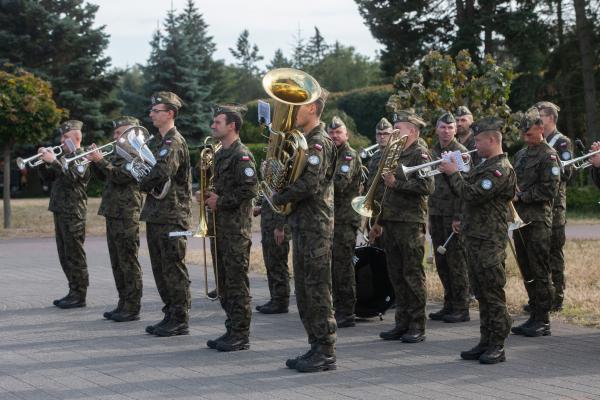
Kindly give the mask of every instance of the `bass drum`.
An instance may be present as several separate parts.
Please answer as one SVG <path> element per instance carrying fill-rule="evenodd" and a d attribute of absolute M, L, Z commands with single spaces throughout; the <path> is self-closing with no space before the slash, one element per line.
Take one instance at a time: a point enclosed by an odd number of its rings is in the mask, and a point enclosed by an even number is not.
<path fill-rule="evenodd" d="M 354 259 L 356 284 L 356 294 L 357 300 L 355 308 L 355 313 L 357 317 L 363 318 L 380 317 L 394 304 L 395 300 L 394 290 L 388 276 L 385 252 L 381 249 L 369 246 L 355 247 L 355 255 Z"/>

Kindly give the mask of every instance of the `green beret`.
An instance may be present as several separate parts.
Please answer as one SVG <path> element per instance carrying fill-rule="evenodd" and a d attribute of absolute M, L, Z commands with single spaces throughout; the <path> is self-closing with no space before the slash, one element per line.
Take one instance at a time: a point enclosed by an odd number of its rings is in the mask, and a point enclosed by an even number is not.
<path fill-rule="evenodd" d="M 123 126 L 139 126 L 140 124 L 139 120 L 137 118 L 130 116 L 120 116 L 112 121 L 113 130 Z"/>
<path fill-rule="evenodd" d="M 391 123 L 384 117 L 383 116 L 376 126 L 376 131 L 384 131 L 389 129 L 393 129 L 393 127 Z"/>
<path fill-rule="evenodd" d="M 548 101 L 542 101 L 538 102 L 533 106 L 539 110 L 546 109 L 552 109 L 556 111 L 556 112 L 560 111 L 560 107 L 553 103 Z"/>
<path fill-rule="evenodd" d="M 456 120 L 454 116 L 451 112 L 446 112 L 440 116 L 437 121 L 437 123 L 442 122 L 446 124 L 449 124 L 456 123 Z"/>
<path fill-rule="evenodd" d="M 477 121 L 470 127 L 473 132 L 474 136 L 476 136 L 481 133 L 489 131 L 494 131 L 502 133 L 505 123 L 503 119 L 496 117 L 487 117 Z"/>
<path fill-rule="evenodd" d="M 329 124 L 328 128 L 332 130 L 341 127 L 345 127 L 345 124 L 342 119 L 337 116 L 334 116 L 332 119 L 331 123 Z"/>
<path fill-rule="evenodd" d="M 517 125 L 521 132 L 525 132 L 535 125 L 541 125 L 542 123 L 541 117 L 539 111 L 536 107 L 530 107 L 526 112 L 521 114 L 517 122 Z"/>
<path fill-rule="evenodd" d="M 458 118 L 459 117 L 467 115 L 472 115 L 471 111 L 465 106 L 460 106 L 456 109 L 455 114 Z"/>
<path fill-rule="evenodd" d="M 154 93 L 151 97 L 151 104 L 153 105 L 160 104 L 164 104 L 169 105 L 173 107 L 178 110 L 182 107 L 183 101 L 175 94 L 171 92 L 163 91 Z"/>
<path fill-rule="evenodd" d="M 72 130 L 81 130 L 83 126 L 83 122 L 82 122 L 78 120 L 69 120 L 64 122 L 60 125 L 58 129 L 61 135 L 63 135 L 68 132 Z"/>
<path fill-rule="evenodd" d="M 213 106 L 213 117 L 222 114 L 237 114 L 241 119 L 247 111 L 247 106 L 237 103 L 224 103 L 226 104 L 221 104 Z"/>
<path fill-rule="evenodd" d="M 398 122 L 408 122 L 414 124 L 418 129 L 423 128 L 427 126 L 426 122 L 411 109 L 401 110 L 395 113 L 393 117 L 394 124 Z"/>

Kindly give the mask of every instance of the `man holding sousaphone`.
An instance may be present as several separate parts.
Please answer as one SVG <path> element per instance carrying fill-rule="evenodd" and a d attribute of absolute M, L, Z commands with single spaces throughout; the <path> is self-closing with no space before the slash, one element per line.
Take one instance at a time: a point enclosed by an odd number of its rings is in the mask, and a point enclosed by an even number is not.
<path fill-rule="evenodd" d="M 383 340 L 400 340 L 407 343 L 417 343 L 425 340 L 425 330 L 426 318 L 425 314 L 426 300 L 425 274 L 422 263 L 424 255 L 425 231 L 427 208 L 427 197 L 435 190 L 432 177 L 422 177 L 418 174 L 412 174 L 408 177 L 404 176 L 402 167 L 415 166 L 432 161 L 429 151 L 419 143 L 420 130 L 427 125 L 413 110 L 400 110 L 394 117 L 394 128 L 399 131 L 393 136 L 405 141 L 396 160 L 398 167 L 394 170 L 382 171 L 385 188 L 381 206 L 381 212 L 369 234 L 370 240 L 382 236 L 386 253 L 388 273 L 394 289 L 396 302 L 395 326 L 390 330 L 379 333 Z"/>

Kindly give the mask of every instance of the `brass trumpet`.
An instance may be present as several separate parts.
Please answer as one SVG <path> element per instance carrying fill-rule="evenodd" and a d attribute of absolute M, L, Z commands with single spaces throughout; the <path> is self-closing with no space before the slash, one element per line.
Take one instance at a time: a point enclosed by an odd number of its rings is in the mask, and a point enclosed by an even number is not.
<path fill-rule="evenodd" d="M 430 162 L 415 166 L 411 167 L 402 166 L 402 172 L 405 179 L 411 174 L 416 172 L 419 176 L 421 178 L 431 177 L 440 174 L 440 170 L 431 168 L 441 163 L 445 159 L 441 158 Z M 467 152 L 461 153 L 460 154 L 463 158 L 467 158 L 464 162 L 466 168 L 471 160 L 470 154 L 478 150 L 474 149 Z M 464 170 L 463 172 L 468 172 L 469 168 Z"/>
<path fill-rule="evenodd" d="M 600 150 L 596 150 L 588 153 L 582 156 L 566 161 L 559 160 L 560 162 L 561 170 L 568 166 L 573 165 L 573 168 L 576 170 L 584 169 L 589 167 L 593 164 L 587 159 L 595 155 L 600 153 Z"/>
<path fill-rule="evenodd" d="M 379 152 L 379 144 L 375 144 L 370 146 L 362 149 L 359 152 L 360 157 L 363 159 L 371 158 L 372 156 L 378 152 Z"/>
<path fill-rule="evenodd" d="M 17 166 L 21 170 L 28 168 L 34 168 L 38 166 L 43 164 L 45 162 L 41 158 L 43 153 L 39 153 L 35 155 L 24 159 L 20 157 L 16 159 Z M 56 157 L 62 155 L 63 151 L 63 145 L 59 145 L 50 148 L 54 153 Z"/>
<path fill-rule="evenodd" d="M 115 151 L 115 145 L 116 141 L 114 141 L 98 147 L 94 148 L 87 148 L 83 153 L 77 154 L 72 157 L 66 157 L 61 160 L 64 169 L 68 170 L 70 163 L 75 162 L 76 166 L 89 164 L 92 161 L 85 157 L 96 151 L 101 151 L 103 158 L 111 154 Z"/>

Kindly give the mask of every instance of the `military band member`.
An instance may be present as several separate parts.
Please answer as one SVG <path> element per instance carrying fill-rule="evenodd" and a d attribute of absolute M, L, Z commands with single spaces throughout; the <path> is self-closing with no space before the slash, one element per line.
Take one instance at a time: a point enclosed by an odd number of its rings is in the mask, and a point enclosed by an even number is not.
<path fill-rule="evenodd" d="M 354 211 L 351 205 L 352 199 L 359 195 L 362 172 L 362 164 L 357 152 L 350 146 L 347 128 L 343 121 L 338 117 L 334 117 L 328 128 L 328 133 L 336 147 L 337 155 L 334 177 L 334 229 L 332 253 L 332 267 L 333 301 L 335 316 L 338 328 L 350 327 L 355 326 L 355 316 L 354 312 L 356 300 L 356 290 L 355 273 L 353 261 L 357 230 L 360 223 L 360 215 Z"/>
<path fill-rule="evenodd" d="M 189 331 L 188 322 L 191 302 L 189 274 L 184 261 L 186 252 L 187 237 L 183 236 L 169 237 L 170 232 L 188 230 L 191 222 L 191 174 L 189 153 L 186 142 L 175 126 L 175 119 L 182 105 L 181 99 L 174 93 L 161 91 L 152 95 L 151 100 L 152 105 L 149 116 L 160 135 L 155 141 L 157 148 L 156 156 L 157 162 L 150 172 L 140 182 L 140 189 L 148 194 L 141 215 L 141 220 L 146 222 L 146 235 L 153 274 L 160 297 L 164 304 L 162 311 L 165 315 L 162 321 L 146 327 L 146 332 L 160 336 L 188 335 Z M 160 199 L 151 193 L 160 192 L 169 182 L 170 186 L 164 197 Z"/>
<path fill-rule="evenodd" d="M 557 195 L 554 200 L 553 207 L 553 212 L 552 231 L 550 245 L 550 268 L 552 275 L 552 281 L 555 292 L 552 308 L 553 311 L 561 310 L 563 306 L 565 285 L 565 265 L 563 249 L 566 239 L 565 233 L 566 217 L 566 187 L 574 172 L 573 166 L 568 166 L 561 169 L 560 180 Z M 547 143 L 555 150 L 562 161 L 567 161 L 571 159 L 573 155 L 573 147 L 570 139 L 565 135 L 558 131 L 556 125 L 560 108 L 551 102 L 544 101 L 538 102 L 535 106 L 539 111 L 544 127 L 544 136 Z"/>
<path fill-rule="evenodd" d="M 83 122 L 75 120 L 69 120 L 60 125 L 59 130 L 64 151 L 64 155 L 59 161 L 51 148 L 41 148 L 37 151 L 43 154 L 42 158 L 45 163 L 40 167 L 39 172 L 43 181 L 52 185 L 48 210 L 53 213 L 57 249 L 60 263 L 69 285 L 69 291 L 66 296 L 53 302 L 55 306 L 66 309 L 86 306 L 86 296 L 89 279 L 85 252 L 84 248 L 87 205 L 87 198 L 86 189 L 90 179 L 90 171 L 87 165 L 83 165 L 73 162 L 65 169 L 62 162 L 66 157 L 72 157 L 76 154 L 81 154 L 82 128 Z"/>
<path fill-rule="evenodd" d="M 370 238 L 382 237 L 385 249 L 389 276 L 395 292 L 396 303 L 395 326 L 390 330 L 379 333 L 383 340 L 401 340 L 407 343 L 415 343 L 425 341 L 425 318 L 426 295 L 425 274 L 422 262 L 424 256 L 425 228 L 427 209 L 427 196 L 434 191 L 434 182 L 432 177 L 420 178 L 418 174 L 413 174 L 403 179 L 402 166 L 414 166 L 432 161 L 429 151 L 419 143 L 420 130 L 427 124 L 411 110 L 402 110 L 395 115 L 394 128 L 400 130 L 400 136 L 408 136 L 405 147 L 399 157 L 397 170 L 384 173 L 386 192 L 383 200 L 381 216 L 369 234 Z"/>
<path fill-rule="evenodd" d="M 254 216 L 261 215 L 261 240 L 264 264 L 266 269 L 270 296 L 270 300 L 265 304 L 256 306 L 256 310 L 264 314 L 271 314 L 288 313 L 290 290 L 290 277 L 288 263 L 288 257 L 290 246 L 291 232 L 285 221 L 285 216 L 275 213 L 267 201 L 263 198 L 259 207 L 255 207 Z"/>
<path fill-rule="evenodd" d="M 560 179 L 560 169 L 556 152 L 543 138 L 543 122 L 538 109 L 533 107 L 523 114 L 520 123 L 521 134 L 526 146 L 515 154 L 515 170 L 517 177 L 517 192 L 514 199 L 515 207 L 519 215 L 527 225 L 513 232 L 517 258 L 528 294 L 531 311 L 530 318 L 524 323 L 511 329 L 512 333 L 533 337 L 550 335 L 550 312 L 554 297 L 549 260 L 553 201 L 556 196 Z"/>
<path fill-rule="evenodd" d="M 470 350 L 461 352 L 461 358 L 468 360 L 477 360 L 485 364 L 494 364 L 505 360 L 504 342 L 509 333 L 511 321 L 507 308 L 504 288 L 506 281 L 505 260 L 506 256 L 505 249 L 508 238 L 509 203 L 515 194 L 516 178 L 514 171 L 502 149 L 502 133 L 503 121 L 497 118 L 484 118 L 476 123 L 473 128 L 478 155 L 485 160 L 463 177 L 454 162 L 443 161 L 439 169 L 448 176 L 451 187 L 464 202 L 463 215 L 459 228 L 465 239 L 472 286 L 479 304 L 480 316 L 480 342 Z"/>
<path fill-rule="evenodd" d="M 475 138 L 471 128 L 473 121 L 473 115 L 467 106 L 459 106 L 456 110 L 454 115 L 455 115 L 457 127 L 457 132 L 456 137 L 459 143 L 469 150 L 475 150 Z M 480 156 L 476 153 L 471 153 L 471 159 L 472 165 L 477 165 L 480 161 Z"/>
<path fill-rule="evenodd" d="M 215 219 L 216 225 L 216 239 L 218 286 L 218 292 L 221 305 L 226 314 L 226 332 L 218 338 L 207 342 L 208 347 L 222 351 L 234 351 L 249 349 L 249 331 L 252 312 L 250 302 L 249 280 L 248 276 L 251 241 L 251 226 L 252 202 L 258 191 L 256 171 L 253 155 L 240 140 L 239 134 L 243 121 L 242 114 L 245 110 L 244 106 L 230 104 L 215 107 L 211 128 L 213 138 L 220 141 L 222 148 L 215 154 L 214 161 L 215 165 L 214 190 L 204 194 L 197 193 L 196 196 L 206 195 L 205 201 Z"/>
<path fill-rule="evenodd" d="M 465 250 L 462 238 L 456 232 L 456 227 L 460 224 L 462 200 L 451 190 L 447 177 L 439 173 L 435 178 L 435 191 L 428 198 L 429 216 L 429 228 L 434 248 L 443 245 L 454 230 L 455 234 L 446 245 L 447 251 L 444 255 L 435 252 L 435 265 L 444 289 L 444 304 L 442 309 L 428 315 L 433 320 L 440 320 L 451 323 L 470 321 L 468 300 L 469 292 L 469 281 Z M 456 121 L 452 113 L 445 113 L 438 118 L 436 125 L 436 133 L 438 137 L 438 142 L 432 149 L 432 155 L 434 159 L 440 159 L 445 152 L 459 151 L 463 154 L 468 150 L 456 140 Z"/>
<path fill-rule="evenodd" d="M 103 314 L 105 318 L 118 322 L 138 320 L 141 306 L 142 290 L 142 270 L 138 260 L 139 240 L 139 218 L 142 201 L 142 197 L 137 182 L 124 168 L 126 161 L 113 152 L 109 158 L 104 158 L 101 151 L 97 151 L 90 154 L 87 158 L 93 161 L 93 170 L 99 178 L 106 182 L 102 195 L 102 199 L 98 213 L 106 218 L 106 234 L 112 270 L 119 298 L 116 308 Z M 139 126 L 139 122 L 135 117 L 123 116 L 112 121 L 113 129 L 113 140 L 117 140 L 129 127 Z"/>
<path fill-rule="evenodd" d="M 600 153 L 590 157 L 590 162 L 592 163 L 591 174 L 592 179 L 596 186 L 600 187 Z M 600 150 L 600 142 L 594 142 L 591 147 L 591 151 L 596 151 Z"/>
<path fill-rule="evenodd" d="M 325 91 L 315 102 L 300 106 L 296 118 L 295 125 L 304 133 L 308 146 L 308 157 L 306 166 L 297 180 L 272 197 L 275 205 L 292 204 L 292 210 L 287 220 L 292 231 L 293 245 L 293 262 L 295 289 L 299 314 L 308 336 L 308 341 L 311 347 L 305 354 L 287 360 L 286 365 L 301 372 L 317 372 L 336 368 L 335 344 L 336 340 L 336 322 L 333 315 L 331 288 L 331 250 L 333 231 L 333 179 L 336 157 L 334 145 L 325 132 L 325 125 L 320 119 L 325 103 Z"/>

